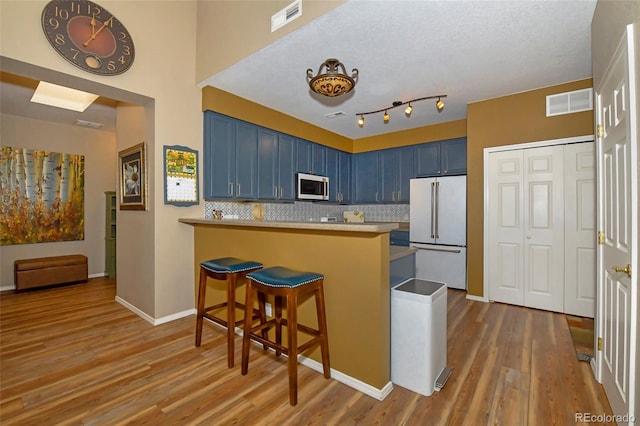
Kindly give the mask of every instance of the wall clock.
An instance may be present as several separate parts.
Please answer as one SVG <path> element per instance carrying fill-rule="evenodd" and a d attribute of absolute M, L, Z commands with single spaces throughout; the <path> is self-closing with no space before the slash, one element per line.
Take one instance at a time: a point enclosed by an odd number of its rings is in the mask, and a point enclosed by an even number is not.
<path fill-rule="evenodd" d="M 107 10 L 95 3 L 87 0 L 52 0 L 44 8 L 42 14 L 42 26 L 46 37 L 55 50 L 70 63 L 88 72 L 101 75 L 115 75 L 120 74 L 128 70 L 134 61 L 134 45 L 131 36 L 122 23 Z"/>

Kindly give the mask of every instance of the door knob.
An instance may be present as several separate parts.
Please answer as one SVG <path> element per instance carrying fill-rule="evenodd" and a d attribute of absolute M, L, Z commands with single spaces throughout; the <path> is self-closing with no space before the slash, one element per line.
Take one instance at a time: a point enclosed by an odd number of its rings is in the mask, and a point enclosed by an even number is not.
<path fill-rule="evenodd" d="M 632 265 L 628 264 L 624 267 L 618 266 L 612 266 L 612 269 L 617 272 L 622 272 L 626 273 L 630 278 L 631 276 L 631 266 Z"/>

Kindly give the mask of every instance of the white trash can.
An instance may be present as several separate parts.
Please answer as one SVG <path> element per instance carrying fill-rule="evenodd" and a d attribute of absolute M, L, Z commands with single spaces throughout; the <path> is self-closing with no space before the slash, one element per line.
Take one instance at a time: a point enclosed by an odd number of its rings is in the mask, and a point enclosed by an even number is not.
<path fill-rule="evenodd" d="M 447 359 L 447 287 L 445 283 L 416 279 L 410 279 L 392 288 L 391 293 L 391 380 L 395 384 L 426 396 L 431 395 L 436 387 L 436 381 L 441 373 L 445 372 Z"/>

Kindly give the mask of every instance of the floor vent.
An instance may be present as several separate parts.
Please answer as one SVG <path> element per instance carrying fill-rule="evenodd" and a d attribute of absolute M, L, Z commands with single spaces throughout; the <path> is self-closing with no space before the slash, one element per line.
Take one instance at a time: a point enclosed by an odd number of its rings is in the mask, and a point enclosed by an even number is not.
<path fill-rule="evenodd" d="M 302 0 L 296 0 L 275 14 L 271 18 L 271 32 L 275 31 L 294 20 L 302 15 Z"/>
<path fill-rule="evenodd" d="M 582 111 L 593 110 L 593 91 L 591 88 L 546 96 L 546 117 L 573 113 Z"/>

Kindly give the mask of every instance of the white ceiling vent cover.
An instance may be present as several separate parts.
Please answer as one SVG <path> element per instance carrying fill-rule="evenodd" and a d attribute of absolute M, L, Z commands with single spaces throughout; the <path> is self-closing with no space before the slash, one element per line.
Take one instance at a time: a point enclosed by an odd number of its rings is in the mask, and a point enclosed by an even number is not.
<path fill-rule="evenodd" d="M 593 110 L 593 103 L 592 88 L 588 88 L 575 91 L 546 96 L 546 117 L 552 116 L 573 113 L 582 111 Z"/>
<path fill-rule="evenodd" d="M 302 15 L 302 0 L 296 0 L 275 14 L 271 18 L 271 32 L 273 32 L 294 20 Z"/>

